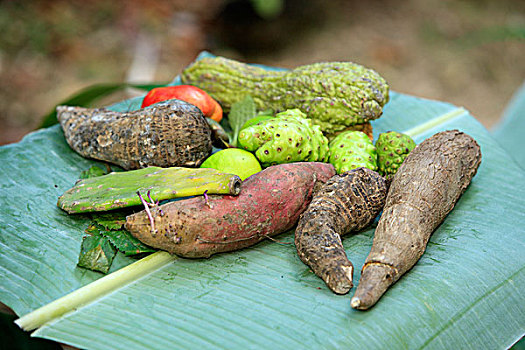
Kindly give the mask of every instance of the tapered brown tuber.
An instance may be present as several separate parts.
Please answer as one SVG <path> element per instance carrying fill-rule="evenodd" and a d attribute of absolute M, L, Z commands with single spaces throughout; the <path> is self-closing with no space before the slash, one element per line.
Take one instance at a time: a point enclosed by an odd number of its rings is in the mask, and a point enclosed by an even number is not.
<path fill-rule="evenodd" d="M 372 247 L 363 267 L 360 281 L 350 305 L 357 309 L 367 309 L 374 305 L 390 286 L 398 280 L 407 271 L 414 266 L 425 251 L 430 236 L 454 207 L 457 201 L 469 184 L 476 173 L 481 161 L 480 147 L 472 137 L 457 130 L 438 133 L 418 145 L 407 157 L 395 175 L 389 190 L 384 209 L 375 233 Z"/>
<path fill-rule="evenodd" d="M 345 294 L 353 287 L 353 265 L 348 259 L 342 244 L 341 236 L 350 232 L 360 230 L 369 225 L 383 207 L 386 196 L 387 189 L 385 181 L 379 174 L 367 168 L 360 167 L 333 177 L 323 185 L 315 195 L 307 210 L 301 215 L 295 236 L 295 242 L 298 254 L 301 260 L 312 269 L 314 273 L 323 279 L 329 288 L 337 294 Z"/>

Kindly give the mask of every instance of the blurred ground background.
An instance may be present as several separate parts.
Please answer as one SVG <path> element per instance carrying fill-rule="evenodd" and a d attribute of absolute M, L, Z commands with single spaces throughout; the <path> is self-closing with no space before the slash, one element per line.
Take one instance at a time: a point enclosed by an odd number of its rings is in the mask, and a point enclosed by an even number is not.
<path fill-rule="evenodd" d="M 25 134 L 38 127 L 42 117 L 58 103 L 83 88 L 95 83 L 122 82 L 169 82 L 202 50 L 244 61 L 286 67 L 326 60 L 354 61 L 375 69 L 386 78 L 393 90 L 427 98 L 447 101 L 465 107 L 488 128 L 496 123 L 513 93 L 525 80 L 525 1 L 497 0 L 378 0 L 374 1 L 340 0 L 177 0 L 166 2 L 148 0 L 126 1 L 81 0 L 75 1 L 5 1 L 0 2 L 0 144 L 16 142 Z M 128 91 L 97 102 L 101 106 L 138 92 Z"/>

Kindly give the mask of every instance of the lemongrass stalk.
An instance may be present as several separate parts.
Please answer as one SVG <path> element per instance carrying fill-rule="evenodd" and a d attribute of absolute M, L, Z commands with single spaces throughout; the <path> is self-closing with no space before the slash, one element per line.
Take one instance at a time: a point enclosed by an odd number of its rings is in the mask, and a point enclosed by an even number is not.
<path fill-rule="evenodd" d="M 175 257 L 164 251 L 158 251 L 136 262 L 103 277 L 60 298 L 29 313 L 17 319 L 15 322 L 19 327 L 26 331 L 30 331 L 38 328 L 47 323 L 60 317 L 69 312 L 76 311 L 81 307 L 87 305 L 112 292 L 123 287 L 123 286 L 136 281 L 142 277 L 174 261 Z"/>
<path fill-rule="evenodd" d="M 445 122 L 456 118 L 463 114 L 468 113 L 463 107 L 459 107 L 455 109 L 436 118 L 430 120 L 426 122 L 408 130 L 402 132 L 410 137 L 414 137 L 427 131 Z"/>

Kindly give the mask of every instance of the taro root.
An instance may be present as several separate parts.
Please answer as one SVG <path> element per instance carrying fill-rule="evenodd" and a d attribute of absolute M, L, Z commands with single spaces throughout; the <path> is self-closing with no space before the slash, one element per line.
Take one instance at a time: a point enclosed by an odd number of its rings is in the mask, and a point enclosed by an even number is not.
<path fill-rule="evenodd" d="M 312 269 L 314 273 L 323 279 L 329 288 L 338 295 L 346 293 L 353 287 L 353 265 L 348 259 L 342 244 L 341 236 L 350 232 L 360 230 L 369 225 L 378 214 L 383 206 L 385 201 L 387 189 L 385 181 L 379 174 L 367 168 L 361 167 L 333 177 L 318 190 L 307 209 L 300 218 L 295 234 L 295 243 L 298 254 L 301 260 Z"/>
<path fill-rule="evenodd" d="M 142 168 L 149 166 L 170 167 L 176 166 L 193 167 L 198 167 L 205 158 L 209 156 L 212 150 L 212 142 L 210 128 L 205 118 L 200 110 L 192 104 L 178 100 L 168 100 L 136 111 L 121 113 L 102 108 L 92 109 L 79 107 L 61 106 L 57 107 L 57 117 L 62 127 L 67 142 L 73 150 L 85 157 L 104 161 L 118 165 L 127 170 Z"/>
<path fill-rule="evenodd" d="M 399 280 L 403 274 L 413 267 L 425 251 L 430 236 L 443 221 L 470 183 L 476 173 L 481 161 L 480 147 L 472 137 L 457 130 L 439 132 L 421 143 L 411 151 L 395 174 L 389 190 L 384 209 L 375 232 L 372 248 L 363 266 L 359 283 L 351 302 L 353 308 L 364 310 L 374 305 L 392 284 Z"/>

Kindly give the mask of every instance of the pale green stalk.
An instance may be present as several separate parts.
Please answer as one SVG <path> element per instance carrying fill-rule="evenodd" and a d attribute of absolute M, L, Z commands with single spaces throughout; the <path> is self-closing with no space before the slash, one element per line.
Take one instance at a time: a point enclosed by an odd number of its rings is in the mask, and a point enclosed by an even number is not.
<path fill-rule="evenodd" d="M 116 290 L 121 288 L 125 285 L 134 282 L 147 275 L 174 261 L 175 257 L 164 251 L 158 251 L 136 262 L 118 270 L 66 295 L 19 318 L 15 322 L 19 327 L 26 331 L 30 331 L 38 328 L 45 324 L 58 318 L 69 312 L 76 311 L 81 307 L 85 306 Z"/>
<path fill-rule="evenodd" d="M 408 130 L 402 132 L 412 138 L 427 131 L 433 128 L 457 117 L 465 113 L 469 113 L 462 107 L 458 107 L 460 108 L 455 109 L 436 118 L 430 120 L 426 122 Z"/>

